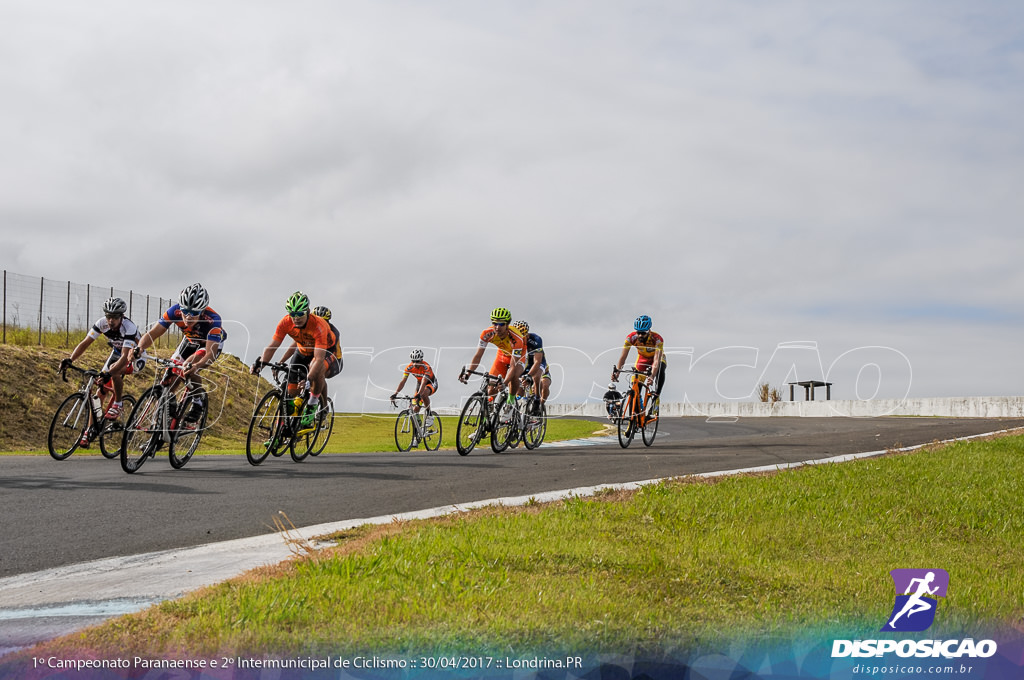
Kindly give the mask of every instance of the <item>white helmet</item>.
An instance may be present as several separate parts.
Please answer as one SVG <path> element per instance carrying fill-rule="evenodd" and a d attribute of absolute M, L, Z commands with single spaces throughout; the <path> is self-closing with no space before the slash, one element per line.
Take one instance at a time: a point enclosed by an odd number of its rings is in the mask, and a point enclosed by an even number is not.
<path fill-rule="evenodd" d="M 182 309 L 188 311 L 201 311 L 206 309 L 209 304 L 209 295 L 205 288 L 199 283 L 195 283 L 182 290 L 179 299 L 179 304 Z"/>
<path fill-rule="evenodd" d="M 421 349 L 414 349 L 410 354 L 410 359 L 414 362 L 418 362 L 423 360 L 424 354 Z"/>
<path fill-rule="evenodd" d="M 127 304 L 121 297 L 110 297 L 103 305 L 103 310 L 104 314 L 112 314 L 123 315 L 127 310 Z"/>

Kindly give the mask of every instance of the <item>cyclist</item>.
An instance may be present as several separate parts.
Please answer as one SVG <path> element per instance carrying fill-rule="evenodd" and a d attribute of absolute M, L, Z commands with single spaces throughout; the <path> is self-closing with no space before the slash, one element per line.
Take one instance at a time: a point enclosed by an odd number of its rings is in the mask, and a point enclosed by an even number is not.
<path fill-rule="evenodd" d="M 331 351 L 340 361 L 342 357 L 340 338 L 340 332 L 331 321 L 332 317 L 332 311 L 327 307 L 322 305 L 313 308 L 311 313 L 315 316 L 319 317 L 328 322 L 330 328 L 335 337 L 336 342 Z M 291 345 L 281 357 L 281 363 L 288 362 L 297 349 L 297 343 L 293 340 Z"/>
<path fill-rule="evenodd" d="M 647 315 L 640 315 L 634 322 L 634 332 L 628 335 L 624 343 L 621 354 L 611 376 L 612 382 L 616 381 L 632 347 L 636 347 L 638 356 L 635 365 L 636 370 L 649 370 L 647 385 L 652 388 L 655 395 L 660 395 L 665 381 L 667 364 L 664 358 L 664 340 L 662 336 L 652 331 L 652 318 Z M 657 379 L 656 387 L 652 387 L 655 383 Z"/>
<path fill-rule="evenodd" d="M 342 365 L 337 336 L 328 321 L 313 314 L 308 296 L 297 290 L 285 302 L 286 314 L 278 324 L 271 341 L 250 369 L 253 374 L 258 374 L 264 365 L 269 363 L 286 335 L 295 340 L 297 352 L 291 357 L 288 375 L 288 395 L 293 398 L 298 391 L 298 380 L 310 380 L 310 396 L 300 420 L 302 427 L 313 427 L 321 396 L 325 396 L 327 388 L 326 380 L 339 374 L 342 369 Z"/>
<path fill-rule="evenodd" d="M 112 297 L 103 304 L 104 316 L 96 321 L 88 333 L 67 357 L 60 362 L 60 370 L 63 371 L 82 355 L 91 344 L 102 335 L 106 339 L 112 351 L 103 366 L 98 381 L 103 389 L 113 388 L 114 399 L 104 417 L 108 419 L 116 419 L 121 415 L 123 388 L 123 376 L 129 375 L 144 368 L 148 357 L 143 356 L 136 360 L 131 360 L 132 349 L 138 344 L 141 334 L 135 323 L 125 316 L 127 305 L 125 301 L 118 297 Z M 88 445 L 87 437 L 83 435 L 85 441 L 82 445 Z"/>
<path fill-rule="evenodd" d="M 172 356 L 172 360 L 182 360 L 182 376 L 190 385 L 193 396 L 192 405 L 185 415 L 185 420 L 197 420 L 202 413 L 204 388 L 202 380 L 198 374 L 200 370 L 212 364 L 220 356 L 227 334 L 223 328 L 221 316 L 210 306 L 208 291 L 198 282 L 183 289 L 179 296 L 179 301 L 164 312 L 161 318 L 143 335 L 134 351 L 136 356 L 156 342 L 172 324 L 181 330 L 183 337 Z"/>
<path fill-rule="evenodd" d="M 491 313 L 492 326 L 481 331 L 478 347 L 469 365 L 464 367 L 458 379 L 464 384 L 468 382 L 469 372 L 475 370 L 479 364 L 488 344 L 496 345 L 498 352 L 489 372 L 489 374 L 502 377 L 509 388 L 509 398 L 520 394 L 519 378 L 525 370 L 525 359 L 527 352 L 525 340 L 518 332 L 510 328 L 511 314 L 507 308 L 497 307 Z M 489 394 L 494 395 L 499 389 L 495 384 L 489 387 Z"/>
<path fill-rule="evenodd" d="M 604 403 L 608 418 L 614 421 L 619 417 L 620 404 L 623 396 L 617 389 L 617 385 L 612 381 L 608 387 L 602 398 Z"/>
<path fill-rule="evenodd" d="M 436 392 L 438 385 L 437 379 L 432 368 L 424 359 L 424 352 L 420 349 L 414 349 L 410 354 L 410 362 L 405 368 L 399 384 L 390 398 L 393 402 L 399 395 L 410 375 L 415 377 L 417 382 L 415 397 L 420 400 L 427 413 L 424 423 L 429 428 L 433 423 L 433 418 L 430 414 L 430 396 Z M 413 412 L 419 412 L 420 406 L 413 401 Z"/>
<path fill-rule="evenodd" d="M 512 324 L 512 328 L 518 332 L 525 339 L 527 348 L 527 361 L 525 370 L 532 378 L 539 398 L 538 411 L 546 402 L 550 390 L 551 378 L 542 339 L 538 334 L 530 332 L 528 323 L 523 319 Z"/>

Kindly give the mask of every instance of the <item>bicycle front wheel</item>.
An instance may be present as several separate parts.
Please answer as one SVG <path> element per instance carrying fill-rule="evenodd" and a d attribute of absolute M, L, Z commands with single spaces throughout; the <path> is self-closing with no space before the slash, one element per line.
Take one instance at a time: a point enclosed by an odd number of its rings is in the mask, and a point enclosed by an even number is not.
<path fill-rule="evenodd" d="M 148 457 L 153 456 L 160 445 L 162 435 L 161 420 L 159 412 L 161 407 L 160 396 L 154 388 L 149 388 L 140 398 L 131 412 L 123 433 L 120 455 L 122 469 L 129 474 L 136 472 L 144 463 Z"/>
<path fill-rule="evenodd" d="M 660 397 L 652 393 L 648 392 L 647 397 L 647 404 L 644 413 L 642 432 L 642 439 L 645 445 L 649 447 L 653 444 L 658 427 L 660 408 Z"/>
<path fill-rule="evenodd" d="M 281 392 L 277 390 L 271 390 L 262 397 L 253 413 L 248 430 L 246 446 L 246 455 L 250 464 L 254 466 L 261 464 L 267 456 L 281 449 L 285 445 L 282 441 L 283 408 Z"/>
<path fill-rule="evenodd" d="M 67 397 L 56 410 L 50 425 L 47 441 L 49 453 L 56 460 L 63 460 L 70 456 L 78 447 L 82 436 L 89 426 L 89 410 L 84 395 L 79 391 Z"/>
<path fill-rule="evenodd" d="M 429 411 L 429 415 L 434 419 L 430 426 L 425 426 L 425 431 L 423 440 L 426 450 L 435 451 L 439 448 L 442 438 L 442 424 L 440 416 L 435 411 Z"/>
<path fill-rule="evenodd" d="M 208 400 L 205 391 L 202 395 L 201 411 L 198 418 L 188 418 L 189 412 L 192 407 L 192 403 L 180 407 L 181 414 L 177 422 L 177 426 L 169 447 L 169 462 L 174 469 L 180 469 L 186 465 L 197 449 L 206 425 L 208 414 Z"/>
<path fill-rule="evenodd" d="M 635 434 L 635 426 L 636 414 L 635 416 L 632 400 L 632 393 L 628 393 L 622 400 L 620 408 L 620 416 L 618 420 L 618 440 L 622 448 L 628 448 Z"/>
<path fill-rule="evenodd" d="M 536 449 L 543 441 L 546 434 L 547 420 L 545 405 L 541 405 L 536 397 L 531 397 L 527 404 L 525 420 L 526 424 L 523 438 L 526 448 L 530 450 Z"/>
<path fill-rule="evenodd" d="M 135 397 L 125 395 L 122 400 L 122 416 L 112 421 L 106 421 L 99 438 L 99 446 L 101 453 L 105 458 L 112 459 L 119 457 L 120 453 L 120 445 L 122 444 L 124 427 L 121 419 L 126 417 L 125 414 L 130 414 L 136 403 Z"/>
<path fill-rule="evenodd" d="M 487 425 L 485 397 L 478 394 L 469 398 L 461 412 L 457 426 L 456 441 L 457 450 L 460 455 L 465 456 L 469 454 L 484 435 Z"/>
<path fill-rule="evenodd" d="M 318 413 L 318 428 L 314 438 L 314 443 L 309 452 L 311 456 L 317 456 L 325 449 L 333 430 L 333 424 L 335 416 L 334 404 L 332 399 L 328 397 L 321 404 L 320 410 Z"/>
<path fill-rule="evenodd" d="M 395 422 L 395 430 L 394 435 L 397 448 L 399 452 L 405 452 L 410 450 L 415 436 L 415 426 L 412 421 L 413 415 L 409 409 L 404 409 L 398 415 Z"/>

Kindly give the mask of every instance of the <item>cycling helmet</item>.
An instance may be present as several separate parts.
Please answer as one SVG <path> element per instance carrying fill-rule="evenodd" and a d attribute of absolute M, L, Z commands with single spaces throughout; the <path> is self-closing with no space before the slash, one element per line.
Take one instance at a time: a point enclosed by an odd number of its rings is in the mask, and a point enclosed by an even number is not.
<path fill-rule="evenodd" d="M 200 311 L 205 310 L 209 303 L 209 295 L 205 288 L 199 283 L 195 283 L 182 290 L 179 299 L 180 308 L 187 311 Z"/>
<path fill-rule="evenodd" d="M 103 305 L 103 312 L 107 315 L 124 315 L 127 310 L 127 304 L 122 298 L 116 297 L 110 297 Z"/>
<path fill-rule="evenodd" d="M 634 323 L 634 329 L 638 332 L 646 332 L 650 330 L 652 325 L 651 317 L 646 315 L 642 315 L 637 317 Z"/>
<path fill-rule="evenodd" d="M 300 291 L 296 291 L 286 300 L 285 308 L 288 314 L 298 316 L 310 312 L 310 302 L 308 297 Z"/>
<path fill-rule="evenodd" d="M 520 332 L 521 335 L 525 336 L 529 331 L 529 324 L 523 320 L 519 320 L 512 324 L 512 328 L 513 328 Z"/>
<path fill-rule="evenodd" d="M 491 314 L 491 322 L 500 322 L 507 323 L 511 322 L 512 317 L 510 311 L 503 307 L 498 307 L 493 310 Z"/>
<path fill-rule="evenodd" d="M 325 306 L 317 306 L 312 310 L 312 314 L 321 318 L 329 322 L 332 316 L 331 310 Z"/>
<path fill-rule="evenodd" d="M 414 349 L 410 354 L 410 358 L 413 362 L 417 362 L 422 361 L 424 357 L 424 352 L 420 349 Z"/>

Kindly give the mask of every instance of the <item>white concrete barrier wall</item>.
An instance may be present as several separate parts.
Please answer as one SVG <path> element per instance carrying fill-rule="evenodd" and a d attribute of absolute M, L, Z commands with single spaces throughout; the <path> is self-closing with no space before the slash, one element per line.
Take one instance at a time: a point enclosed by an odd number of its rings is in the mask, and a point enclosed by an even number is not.
<path fill-rule="evenodd" d="M 688 416 L 716 418 L 779 417 L 851 417 L 920 416 L 970 418 L 1024 418 L 1024 397 L 960 397 L 956 398 L 923 398 L 896 400 L 881 400 L 781 401 L 773 404 L 756 402 L 662 403 L 661 410 L 662 416 Z M 606 416 L 604 402 L 593 402 L 572 404 L 548 403 L 549 416 Z"/>

